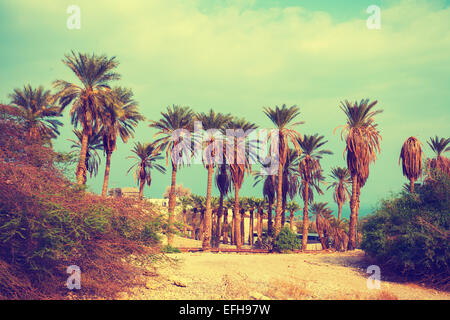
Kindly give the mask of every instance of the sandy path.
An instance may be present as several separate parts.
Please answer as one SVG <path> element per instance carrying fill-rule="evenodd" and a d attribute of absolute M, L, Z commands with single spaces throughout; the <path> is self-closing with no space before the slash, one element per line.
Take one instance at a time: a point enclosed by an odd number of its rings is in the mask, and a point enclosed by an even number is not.
<path fill-rule="evenodd" d="M 167 255 L 176 262 L 161 261 L 156 264 L 158 276 L 146 278 L 147 284 L 145 288 L 135 288 L 131 294 L 125 294 L 120 297 L 126 299 L 260 299 L 268 298 L 273 299 L 375 299 L 379 298 L 390 299 L 443 299 L 450 300 L 450 293 L 443 292 L 425 288 L 411 284 L 405 284 L 381 281 L 381 290 L 368 290 L 367 285 L 367 279 L 369 275 L 365 273 L 367 265 L 364 261 L 364 254 L 360 251 L 342 253 L 304 254 L 256 254 L 214 253 L 184 253 Z"/>

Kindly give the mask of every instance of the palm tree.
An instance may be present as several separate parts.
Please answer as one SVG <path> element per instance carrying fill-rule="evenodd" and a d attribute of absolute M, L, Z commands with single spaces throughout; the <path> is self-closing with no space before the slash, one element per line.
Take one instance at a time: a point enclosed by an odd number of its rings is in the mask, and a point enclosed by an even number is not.
<path fill-rule="evenodd" d="M 63 124 L 55 118 L 61 116 L 60 109 L 56 104 L 56 98 L 47 90 L 46 90 L 41 86 L 34 90 L 30 85 L 26 85 L 23 89 L 14 89 L 14 93 L 10 94 L 11 104 L 17 110 L 16 114 L 21 122 L 23 123 L 27 133 L 27 137 L 28 142 L 42 140 L 48 142 L 59 135 L 58 127 Z"/>
<path fill-rule="evenodd" d="M 139 199 L 142 200 L 143 198 L 143 191 L 146 183 L 150 188 L 151 182 L 151 170 L 154 169 L 164 174 L 167 171 L 164 167 L 156 163 L 156 161 L 163 159 L 160 152 L 159 148 L 153 143 L 144 143 L 144 144 L 137 142 L 132 150 L 135 155 L 127 157 L 136 161 L 129 169 L 127 173 L 134 169 L 134 174 L 136 182 L 139 186 Z"/>
<path fill-rule="evenodd" d="M 88 140 L 90 135 L 97 131 L 101 124 L 101 118 L 105 105 L 112 101 L 111 89 L 109 85 L 110 81 L 121 79 L 119 75 L 112 71 L 119 65 L 114 57 L 108 58 L 104 55 L 101 56 L 81 54 L 82 53 L 75 54 L 72 50 L 72 55 L 66 55 L 63 63 L 69 67 L 75 74 L 81 83 L 81 86 L 62 80 L 55 80 L 54 87 L 58 89 L 57 97 L 62 110 L 72 103 L 71 114 L 71 123 L 76 127 L 81 124 L 83 134 L 79 162 L 76 171 L 77 181 L 80 186 L 86 183 L 86 171 L 85 161 L 88 145 Z"/>
<path fill-rule="evenodd" d="M 315 217 L 316 229 L 319 236 L 320 242 L 321 240 L 322 249 L 328 249 L 328 235 L 331 228 L 330 226 L 330 222 L 332 210 L 327 207 L 329 203 L 320 203 L 314 203 L 311 207 L 311 212 Z"/>
<path fill-rule="evenodd" d="M 333 197 L 334 201 L 338 204 L 338 220 L 341 220 L 342 211 L 342 207 L 347 201 L 350 197 L 349 186 L 350 188 L 351 180 L 350 173 L 347 168 L 337 167 L 332 169 L 330 177 L 334 180 L 326 189 L 334 188 Z"/>
<path fill-rule="evenodd" d="M 443 156 L 443 153 L 450 151 L 450 138 L 444 139 L 446 138 L 440 138 L 440 140 L 437 136 L 434 138 L 430 137 L 430 141 L 427 142 L 430 147 L 433 151 L 435 153 L 436 157 L 432 159 L 427 161 L 428 163 L 428 167 L 439 170 L 450 176 L 450 161 L 447 157 Z"/>
<path fill-rule="evenodd" d="M 221 153 L 223 149 L 223 138 L 215 136 L 215 132 L 221 134 L 220 130 L 224 128 L 230 120 L 232 116 L 214 112 L 212 109 L 207 113 L 198 113 L 194 116 L 196 120 L 201 122 L 204 130 L 213 130 L 214 134 L 209 134 L 203 139 L 204 145 L 204 150 L 202 147 L 203 158 L 202 156 L 203 162 L 208 172 L 207 184 L 206 201 L 205 223 L 205 227 L 202 248 L 205 251 L 210 249 L 211 245 L 212 213 L 211 202 L 211 194 L 213 174 L 215 166 L 223 162 L 223 154 L 221 155 L 216 154 L 218 149 Z"/>
<path fill-rule="evenodd" d="M 243 119 L 234 118 L 228 122 L 225 127 L 228 130 L 234 130 L 235 135 L 231 137 L 227 136 L 227 147 L 232 146 L 232 152 L 226 152 L 225 155 L 229 168 L 233 186 L 235 192 L 234 213 L 234 222 L 235 228 L 234 232 L 237 248 L 240 249 L 242 245 L 240 225 L 241 219 L 239 205 L 239 192 L 242 186 L 245 175 L 251 173 L 251 163 L 250 159 L 255 155 L 249 153 L 249 146 L 246 144 L 252 144 L 253 142 L 248 140 L 249 133 L 253 130 L 257 129 L 256 125 Z M 243 135 L 239 136 L 239 131 Z"/>
<path fill-rule="evenodd" d="M 98 172 L 98 168 L 101 163 L 101 159 L 97 151 L 103 149 L 102 135 L 98 132 L 93 134 L 88 137 L 88 143 L 86 155 L 85 160 L 85 166 L 87 171 L 90 175 L 90 177 L 96 176 Z M 76 136 L 78 140 L 67 139 L 74 144 L 70 147 L 79 153 L 79 151 L 82 147 L 83 134 L 81 130 L 74 129 L 73 132 Z"/>
<path fill-rule="evenodd" d="M 267 200 L 267 208 L 268 212 L 267 217 L 267 230 L 268 236 L 273 236 L 272 213 L 272 209 L 275 198 L 276 175 L 270 175 L 266 174 L 268 170 L 263 170 L 254 173 L 255 183 L 254 181 L 253 187 L 255 187 L 259 182 L 263 181 L 263 187 L 262 191 L 264 199 Z M 271 166 L 270 161 L 261 162 L 261 165 L 266 168 Z M 267 160 L 271 158 L 267 158 Z"/>
<path fill-rule="evenodd" d="M 291 202 L 287 203 L 286 208 L 290 214 L 290 228 L 292 232 L 294 228 L 294 218 L 295 212 L 299 211 L 301 209 L 299 205 L 294 201 L 289 201 Z"/>
<path fill-rule="evenodd" d="M 404 143 L 402 147 L 399 159 L 399 163 L 402 162 L 403 175 L 410 180 L 410 185 L 409 189 L 410 193 L 414 193 L 414 189 L 415 181 L 421 176 L 422 172 L 422 162 L 423 154 L 421 146 L 421 142 L 415 137 L 409 137 Z"/>
<path fill-rule="evenodd" d="M 266 201 L 265 200 L 261 198 L 258 198 L 254 200 L 254 205 L 257 211 L 257 227 L 258 241 L 261 242 L 262 236 L 262 227 L 263 221 L 264 209 L 266 205 Z"/>
<path fill-rule="evenodd" d="M 263 110 L 267 117 L 271 120 L 278 130 L 278 138 L 275 144 L 278 156 L 278 177 L 282 177 L 283 173 L 283 168 L 286 162 L 289 147 L 288 146 L 289 140 L 293 143 L 296 149 L 299 150 L 297 140 L 300 135 L 297 131 L 291 128 L 303 122 L 292 123 L 299 114 L 299 108 L 296 106 L 287 107 L 284 103 L 280 109 L 277 105 L 274 109 L 266 107 Z M 278 184 L 276 189 L 277 193 L 277 202 L 275 220 L 275 232 L 274 236 L 278 235 L 281 229 L 282 199 L 282 189 L 283 179 L 278 179 Z"/>
<path fill-rule="evenodd" d="M 192 148 L 190 137 L 182 135 L 183 131 L 188 133 L 193 131 L 193 126 L 194 112 L 188 107 L 182 107 L 174 105 L 168 107 L 166 112 L 161 112 L 162 118 L 157 121 L 150 121 L 150 127 L 159 130 L 154 136 L 162 136 L 156 141 L 160 146 L 161 150 L 166 150 L 166 162 L 168 165 L 169 157 L 172 165 L 171 188 L 169 197 L 168 214 L 168 244 L 173 245 L 173 233 L 172 226 L 174 222 L 174 211 L 176 200 L 175 192 L 176 178 L 177 171 L 182 165 L 190 163 L 190 159 Z"/>
<path fill-rule="evenodd" d="M 214 243 L 214 247 L 219 247 L 220 242 L 220 238 L 222 233 L 220 228 L 221 224 L 220 222 L 223 215 L 224 207 L 224 200 L 227 195 L 231 190 L 231 177 L 228 168 L 228 166 L 225 161 L 219 165 L 216 171 L 215 181 L 220 193 L 219 203 L 219 207 L 217 213 L 216 229 L 216 233 Z"/>
<path fill-rule="evenodd" d="M 348 101 L 342 102 L 340 107 L 344 112 L 347 117 L 347 121 L 346 125 L 342 126 L 341 139 L 345 134 L 346 148 L 347 166 L 351 176 L 352 182 L 352 194 L 350 202 L 351 213 L 350 218 L 348 250 L 354 250 L 356 247 L 356 227 L 358 216 L 360 187 L 363 187 L 369 175 L 369 165 L 376 160 L 376 153 L 380 151 L 381 136 L 374 121 L 374 116 L 382 112 L 382 110 L 372 110 L 377 103 L 377 101 L 369 103 L 369 99 L 352 104 Z"/>
<path fill-rule="evenodd" d="M 109 176 L 111 161 L 111 157 L 116 148 L 117 137 L 120 136 L 123 142 L 127 143 L 129 138 L 134 136 L 133 132 L 139 121 L 146 119 L 137 111 L 137 104 L 133 99 L 133 94 L 131 90 L 118 87 L 111 90 L 114 97 L 113 103 L 107 105 L 104 114 L 102 114 L 102 127 L 101 131 L 103 138 L 104 151 L 106 154 L 106 164 L 103 187 L 102 190 L 102 196 L 106 196 L 108 187 Z"/>
<path fill-rule="evenodd" d="M 223 224 L 222 232 L 223 234 L 223 242 L 224 244 L 228 244 L 229 225 L 228 224 L 228 210 L 234 208 L 234 200 L 230 198 L 226 198 L 224 205 Z M 235 229 L 231 228 L 231 243 L 234 243 L 234 230 Z M 232 219 L 232 228 L 234 225 L 234 213 Z"/>
<path fill-rule="evenodd" d="M 302 181 L 301 195 L 304 201 L 303 216 L 303 227 L 302 250 L 307 248 L 308 228 L 309 223 L 308 220 L 308 205 L 312 198 L 313 194 L 311 187 L 318 189 L 322 170 L 320 164 L 320 160 L 324 154 L 332 154 L 331 150 L 321 149 L 328 141 L 323 141 L 324 137 L 316 135 L 306 135 L 302 138 L 298 138 L 297 141 L 302 151 L 299 161 L 299 171 Z"/>
<path fill-rule="evenodd" d="M 299 183 L 298 162 L 299 158 L 297 150 L 293 149 L 289 149 L 288 154 L 286 158 L 286 162 L 283 169 L 282 197 L 282 225 L 284 228 L 285 219 L 285 215 L 287 203 L 287 197 L 289 196 L 290 199 L 293 200 L 297 193 L 299 188 Z"/>
<path fill-rule="evenodd" d="M 183 222 L 183 233 L 184 237 L 187 237 L 187 210 L 192 208 L 192 204 L 193 202 L 191 196 L 184 196 L 177 199 L 182 208 Z"/>

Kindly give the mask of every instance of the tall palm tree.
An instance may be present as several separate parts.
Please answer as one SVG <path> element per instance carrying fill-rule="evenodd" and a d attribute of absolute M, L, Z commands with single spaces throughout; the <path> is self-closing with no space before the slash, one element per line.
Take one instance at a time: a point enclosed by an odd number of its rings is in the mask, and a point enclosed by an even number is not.
<path fill-rule="evenodd" d="M 137 142 L 132 150 L 135 155 L 127 157 L 136 161 L 129 169 L 127 173 L 134 169 L 134 174 L 136 182 L 139 186 L 139 199 L 142 200 L 143 196 L 143 191 L 146 183 L 150 188 L 151 182 L 151 170 L 154 169 L 164 174 L 167 170 L 165 168 L 156 162 L 157 161 L 163 159 L 160 152 L 159 148 L 153 143 L 143 143 Z"/>
<path fill-rule="evenodd" d="M 302 181 L 302 193 L 301 195 L 304 201 L 303 216 L 303 227 L 302 250 L 306 249 L 307 246 L 308 230 L 309 223 L 308 218 L 308 205 L 310 201 L 310 197 L 312 196 L 312 191 L 311 187 L 319 188 L 319 179 L 321 176 L 322 168 L 321 170 L 320 160 L 324 154 L 332 154 L 331 150 L 321 149 L 328 142 L 323 140 L 325 136 L 320 136 L 317 134 L 314 135 L 306 135 L 302 138 L 298 138 L 297 141 L 302 151 L 299 161 L 299 171 Z"/>
<path fill-rule="evenodd" d="M 437 169 L 449 175 L 450 175 L 450 160 L 442 154 L 449 151 L 450 151 L 450 138 L 444 139 L 446 138 L 438 138 L 436 135 L 435 138 L 430 137 L 430 141 L 427 142 L 430 147 L 435 154 L 436 157 L 427 161 L 430 168 Z"/>
<path fill-rule="evenodd" d="M 410 184 L 409 189 L 410 193 L 414 193 L 414 189 L 415 181 L 421 176 L 422 172 L 422 162 L 423 154 L 421 146 L 421 142 L 415 137 L 409 137 L 404 143 L 401 150 L 399 158 L 399 163 L 402 162 L 403 175 L 410 180 Z"/>
<path fill-rule="evenodd" d="M 346 147 L 345 149 L 347 161 L 347 166 L 351 176 L 352 182 L 352 193 L 350 203 L 351 213 L 350 218 L 348 250 L 354 250 L 356 247 L 356 233 L 358 217 L 359 201 L 360 188 L 363 187 L 369 175 L 369 165 L 376 160 L 376 154 L 380 152 L 381 135 L 377 129 L 377 125 L 374 121 L 374 117 L 383 110 L 372 110 L 378 101 L 369 102 L 369 98 L 359 102 L 355 101 L 353 104 L 348 101 L 342 102 L 340 107 L 344 112 L 347 118 L 347 123 L 342 127 L 341 138 L 345 135 Z"/>
<path fill-rule="evenodd" d="M 300 113 L 298 107 L 294 105 L 295 106 L 287 107 L 284 103 L 280 109 L 277 105 L 274 109 L 266 107 L 263 110 L 267 117 L 271 120 L 278 130 L 278 141 L 276 141 L 278 160 L 278 177 L 282 177 L 283 173 L 283 168 L 286 162 L 289 147 L 288 145 L 290 140 L 294 144 L 295 148 L 299 151 L 297 140 L 300 136 L 300 135 L 293 127 L 303 122 L 293 122 Z M 277 202 L 275 220 L 275 237 L 280 232 L 281 228 L 282 200 L 282 189 L 283 179 L 278 179 L 276 191 L 277 191 Z"/>
<path fill-rule="evenodd" d="M 194 112 L 188 107 L 183 107 L 174 105 L 167 107 L 167 111 L 161 112 L 162 118 L 157 121 L 150 121 L 150 127 L 158 130 L 154 137 L 162 136 L 156 141 L 160 146 L 161 150 L 166 150 L 166 164 L 170 159 L 172 168 L 171 185 L 171 189 L 169 197 L 168 214 L 168 244 L 173 245 L 173 232 L 172 228 L 174 221 L 174 210 L 176 202 L 175 190 L 177 170 L 182 166 L 190 163 L 192 144 L 190 137 L 188 136 L 179 135 L 183 130 L 188 133 L 193 131 L 193 126 Z"/>
<path fill-rule="evenodd" d="M 285 215 L 287 203 L 287 197 L 289 196 L 290 200 L 293 200 L 297 193 L 299 188 L 299 179 L 298 166 L 299 154 L 297 150 L 293 149 L 289 149 L 286 159 L 286 162 L 283 169 L 282 197 L 282 225 L 284 228 L 285 219 Z"/>
<path fill-rule="evenodd" d="M 276 175 L 270 175 L 266 174 L 268 170 L 262 170 L 254 173 L 255 183 L 254 181 L 253 187 L 255 187 L 258 183 L 263 182 L 263 187 L 262 191 L 263 197 L 267 202 L 267 230 L 268 236 L 273 236 L 272 211 L 273 205 L 275 200 L 276 186 Z M 268 157 L 265 162 L 261 162 L 262 167 L 271 167 L 270 158 Z"/>
<path fill-rule="evenodd" d="M 231 120 L 231 116 L 229 114 L 225 115 L 226 114 L 217 113 L 211 109 L 208 113 L 197 113 L 195 116 L 195 120 L 201 122 L 204 130 L 210 130 L 211 134 L 207 134 L 202 140 L 204 144 L 202 151 L 203 156 L 202 159 L 205 166 L 208 172 L 207 185 L 206 200 L 205 227 L 202 248 L 205 251 L 211 248 L 212 213 L 211 200 L 211 193 L 213 176 L 215 167 L 224 161 L 223 154 L 218 156 L 217 151 L 222 153 L 223 149 L 223 143 L 224 143 L 221 131 L 227 124 Z M 219 138 L 216 134 L 220 134 Z"/>
<path fill-rule="evenodd" d="M 59 90 L 57 96 L 62 110 L 72 103 L 72 107 L 70 112 L 72 124 L 76 127 L 81 124 L 83 136 L 81 145 L 79 162 L 76 171 L 77 181 L 80 186 L 86 183 L 86 168 L 85 161 L 88 145 L 88 140 L 90 135 L 97 131 L 101 124 L 101 117 L 104 110 L 104 105 L 113 100 L 109 83 L 114 80 L 120 79 L 120 75 L 112 71 L 119 65 L 114 57 L 108 58 L 104 55 L 100 56 L 83 54 L 80 53 L 76 54 L 72 51 L 72 55 L 66 55 L 63 63 L 71 69 L 80 81 L 81 85 L 74 84 L 63 80 L 55 80 L 54 87 Z"/>
<path fill-rule="evenodd" d="M 215 179 L 216 185 L 220 192 L 219 205 L 218 212 L 217 210 L 216 233 L 214 243 L 214 247 L 219 247 L 221 234 L 222 234 L 221 229 L 221 219 L 223 215 L 224 207 L 224 200 L 227 195 L 231 190 L 231 177 L 228 168 L 228 166 L 225 161 L 217 167 Z"/>
<path fill-rule="evenodd" d="M 287 203 L 286 208 L 290 214 L 290 228 L 292 232 L 294 228 L 294 218 L 295 212 L 299 211 L 301 209 L 299 205 L 294 201 L 291 201 Z"/>
<path fill-rule="evenodd" d="M 39 141 L 50 142 L 50 139 L 55 138 L 59 135 L 58 127 L 63 124 L 55 118 L 61 116 L 60 109 L 56 104 L 56 97 L 46 90 L 41 86 L 34 90 L 30 85 L 26 85 L 23 89 L 14 89 L 13 93 L 9 95 L 11 100 L 11 104 L 17 111 L 18 120 L 23 123 L 27 133 L 27 141 Z"/>
<path fill-rule="evenodd" d="M 88 142 L 86 155 L 85 160 L 85 165 L 87 172 L 91 175 L 89 177 L 96 176 L 98 172 L 98 168 L 101 163 L 101 158 L 97 151 L 103 150 L 102 136 L 98 131 L 88 137 Z M 82 147 L 83 134 L 81 130 L 74 129 L 73 132 L 77 139 L 75 140 L 69 139 L 67 140 L 73 143 L 71 147 L 75 151 L 79 153 L 79 151 Z"/>
<path fill-rule="evenodd" d="M 334 201 L 338 204 L 338 220 L 341 220 L 342 210 L 342 206 L 349 200 L 350 196 L 349 188 L 351 184 L 351 180 L 350 173 L 347 168 L 337 167 L 332 169 L 330 176 L 334 181 L 327 187 L 327 190 L 334 187 L 333 196 Z"/>
<path fill-rule="evenodd" d="M 267 205 L 265 199 L 261 198 L 258 198 L 254 200 L 254 204 L 257 211 L 257 226 L 258 242 L 261 242 L 262 236 L 262 227 L 263 223 L 264 209 L 266 206 Z"/>
<path fill-rule="evenodd" d="M 242 186 L 246 172 L 249 175 L 251 171 L 251 160 L 254 155 L 249 150 L 249 144 L 253 144 L 253 141 L 249 141 L 249 135 L 251 131 L 257 129 L 256 124 L 246 121 L 245 119 L 233 118 L 225 126 L 227 130 L 234 130 L 235 134 L 233 137 L 227 136 L 227 145 L 229 151 L 225 153 L 225 156 L 229 167 L 233 188 L 235 193 L 234 212 L 234 218 L 235 228 L 234 232 L 237 248 L 240 249 L 242 245 L 241 227 L 240 226 L 241 220 L 239 200 L 239 192 Z"/>
<path fill-rule="evenodd" d="M 105 111 L 102 115 L 102 127 L 101 132 L 103 136 L 103 141 L 104 151 L 106 154 L 106 164 L 103 187 L 102 190 L 102 196 L 106 196 L 108 187 L 109 176 L 111 161 L 111 157 L 116 148 L 117 138 L 119 135 L 124 143 L 127 143 L 129 138 L 134 136 L 134 128 L 137 126 L 138 122 L 145 119 L 138 111 L 137 104 L 133 99 L 133 94 L 131 90 L 119 87 L 112 89 L 113 98 L 113 103 L 106 105 Z"/>

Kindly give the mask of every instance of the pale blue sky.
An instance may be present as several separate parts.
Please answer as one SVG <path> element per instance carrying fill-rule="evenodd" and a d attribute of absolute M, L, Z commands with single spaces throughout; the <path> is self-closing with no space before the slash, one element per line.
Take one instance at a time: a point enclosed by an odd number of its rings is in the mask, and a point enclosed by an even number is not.
<path fill-rule="evenodd" d="M 331 167 L 345 164 L 343 157 L 344 144 L 339 134 L 333 135 L 334 128 L 345 123 L 344 113 L 338 107 L 341 99 L 358 100 L 365 98 L 378 101 L 384 112 L 377 118 L 383 138 L 381 155 L 371 170 L 370 177 L 361 194 L 361 215 L 366 214 L 379 200 L 400 189 L 405 180 L 398 165 L 398 157 L 403 140 L 414 135 L 425 143 L 425 152 L 429 157 L 431 153 L 425 142 L 432 135 L 449 137 L 450 11 L 447 1 L 347 1 L 255 0 L 215 1 L 205 0 L 129 1 L 0 0 L 0 102 L 8 103 L 8 94 L 14 89 L 28 83 L 49 88 L 56 78 L 75 82 L 75 77 L 60 61 L 71 50 L 116 56 L 121 63 L 118 70 L 123 76 L 119 84 L 133 89 L 142 113 L 149 119 L 156 119 L 166 106 L 174 104 L 188 105 L 197 111 L 205 111 L 212 107 L 218 111 L 229 112 L 256 122 L 261 127 L 272 127 L 262 112 L 262 107 L 296 103 L 301 109 L 301 120 L 307 122 L 298 128 L 301 133 L 325 135 L 329 142 L 327 146 L 336 154 L 324 158 L 322 165 L 327 175 Z M 112 159 L 110 187 L 134 186 L 134 176 L 125 174 L 131 164 L 127 159 L 133 144 L 133 140 L 127 145 L 120 144 Z M 178 181 L 196 193 L 204 194 L 206 190 L 206 170 L 200 165 L 180 170 Z M 163 176 L 155 172 L 151 189 L 145 189 L 145 196 L 160 197 L 170 181 L 170 174 Z M 381 6 L 381 30 L 370 30 L 366 27 L 367 7 L 374 4 Z M 81 30 L 68 30 L 66 9 L 72 3 L 81 7 Z M 67 139 L 73 138 L 67 112 L 61 136 L 55 143 L 56 150 L 67 151 L 70 145 Z M 154 133 L 144 122 L 137 127 L 135 141 L 151 141 Z M 240 194 L 260 196 L 260 186 L 252 190 L 253 179 L 247 179 Z M 102 164 L 98 177 L 87 182 L 93 192 L 100 192 L 104 168 Z M 333 209 L 337 208 L 328 192 L 316 200 L 330 202 Z M 344 214 L 348 217 L 348 205 Z"/>

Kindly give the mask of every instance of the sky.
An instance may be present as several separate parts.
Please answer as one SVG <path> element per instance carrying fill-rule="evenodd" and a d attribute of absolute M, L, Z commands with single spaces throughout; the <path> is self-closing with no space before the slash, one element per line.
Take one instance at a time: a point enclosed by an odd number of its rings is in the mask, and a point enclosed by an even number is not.
<path fill-rule="evenodd" d="M 195 111 L 204 112 L 212 108 L 220 112 L 229 112 L 257 123 L 260 128 L 272 128 L 272 124 L 262 112 L 262 108 L 285 104 L 299 106 L 301 114 L 298 119 L 306 122 L 296 128 L 301 134 L 323 134 L 329 142 L 325 146 L 335 153 L 321 160 L 326 176 L 332 167 L 346 165 L 343 155 L 345 145 L 335 128 L 346 123 L 345 115 L 339 108 L 341 100 L 378 100 L 377 108 L 385 111 L 375 118 L 382 136 L 381 153 L 370 169 L 370 177 L 361 192 L 361 216 L 371 213 L 379 201 L 399 191 L 406 180 L 402 175 L 398 160 L 402 143 L 412 135 L 423 141 L 425 156 L 433 156 L 426 142 L 431 136 L 449 137 L 450 77 L 450 15 L 449 0 L 386 1 L 218 0 L 98 0 L 94 1 L 80 0 L 0 0 L 0 103 L 8 103 L 11 91 L 27 84 L 51 89 L 53 80 L 60 79 L 76 82 L 75 75 L 60 61 L 71 51 L 116 56 L 120 63 L 118 70 L 123 79 L 113 84 L 132 88 L 142 114 L 148 119 L 159 119 L 161 111 L 174 104 L 192 107 Z M 151 142 L 155 131 L 142 121 L 128 144 L 120 143 L 112 158 L 110 187 L 130 187 L 136 185 L 133 174 L 126 174 L 132 163 L 129 158 L 134 142 Z M 176 181 L 198 194 L 206 194 L 207 172 L 201 164 L 179 170 Z M 69 115 L 66 109 L 60 136 L 54 143 L 56 151 L 69 151 L 73 134 Z M 163 175 L 154 171 L 151 188 L 146 188 L 144 194 L 151 198 L 160 198 L 170 183 L 170 174 Z M 69 5 L 78 5 L 81 10 L 81 29 L 69 30 L 66 25 Z M 371 14 L 366 11 L 371 4 L 381 8 L 381 29 L 369 29 L 365 23 Z M 261 186 L 253 187 L 253 177 L 247 177 L 239 195 L 261 197 Z M 88 180 L 89 190 L 101 193 L 105 160 L 102 154 L 102 163 L 97 177 Z M 331 208 L 338 212 L 329 190 L 323 196 L 316 196 L 316 201 L 329 202 Z M 349 217 L 348 203 L 342 216 Z M 219 195 L 215 186 L 212 195 Z"/>

